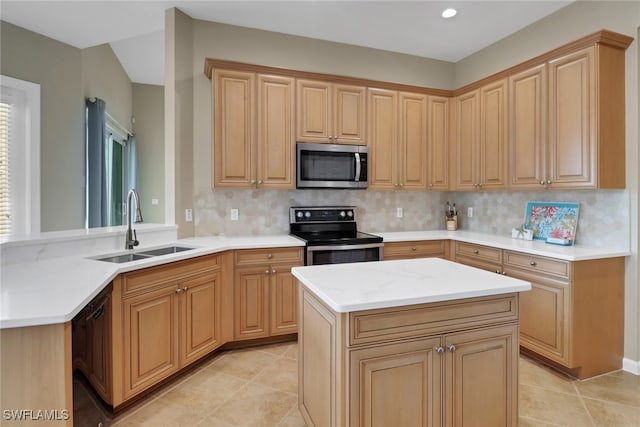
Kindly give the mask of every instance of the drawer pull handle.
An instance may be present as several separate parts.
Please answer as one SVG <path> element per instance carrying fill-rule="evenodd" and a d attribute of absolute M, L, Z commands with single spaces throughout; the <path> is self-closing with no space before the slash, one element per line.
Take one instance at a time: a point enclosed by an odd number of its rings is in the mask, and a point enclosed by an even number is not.
<path fill-rule="evenodd" d="M 444 352 L 444 348 L 442 346 L 438 346 L 433 349 L 437 352 L 435 353 L 442 354 Z"/>
<path fill-rule="evenodd" d="M 416 247 L 412 247 L 411 249 L 412 251 L 416 251 Z"/>
<path fill-rule="evenodd" d="M 451 344 L 447 346 L 447 347 L 450 352 L 454 352 L 456 349 L 455 345 Z"/>
<path fill-rule="evenodd" d="M 476 249 L 472 252 L 477 255 L 478 253 L 479 255 L 479 250 Z"/>
<path fill-rule="evenodd" d="M 270 252 L 267 256 L 268 259 L 271 259 L 273 256 Z"/>
<path fill-rule="evenodd" d="M 536 266 L 537 264 L 537 262 L 535 261 L 530 261 L 530 265 L 532 266 Z"/>

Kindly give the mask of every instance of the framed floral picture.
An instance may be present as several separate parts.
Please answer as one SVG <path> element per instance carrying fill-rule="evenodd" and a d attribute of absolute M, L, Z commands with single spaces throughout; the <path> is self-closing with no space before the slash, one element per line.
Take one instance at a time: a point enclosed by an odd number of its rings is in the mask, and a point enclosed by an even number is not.
<path fill-rule="evenodd" d="M 575 241 L 579 210 L 579 203 L 553 202 L 527 202 L 524 221 L 524 228 L 533 231 L 533 239 L 541 240 L 568 245 L 572 245 Z"/>

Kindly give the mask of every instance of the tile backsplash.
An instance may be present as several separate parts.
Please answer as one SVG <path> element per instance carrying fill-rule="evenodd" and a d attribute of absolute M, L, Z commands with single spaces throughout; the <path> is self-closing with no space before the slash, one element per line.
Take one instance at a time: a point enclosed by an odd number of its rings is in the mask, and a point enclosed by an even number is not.
<path fill-rule="evenodd" d="M 309 206 L 352 205 L 357 206 L 357 219 L 360 230 L 374 232 L 381 232 L 444 229 L 444 207 L 447 200 L 457 203 L 459 211 L 460 229 L 502 235 L 510 235 L 512 227 L 522 224 L 526 201 L 549 201 L 580 202 L 580 209 L 576 243 L 599 247 L 628 247 L 630 234 L 629 195 L 627 190 L 590 190 L 568 191 L 514 192 L 436 192 L 349 190 L 225 190 L 202 190 L 196 194 L 195 225 L 195 236 L 223 236 L 287 234 L 289 227 L 288 211 L 290 206 Z M 231 221 L 229 213 L 233 207 L 239 210 L 239 221 Z M 466 218 L 467 207 L 473 207 L 474 214 L 472 218 Z M 396 208 L 403 208 L 403 218 L 397 218 Z"/>

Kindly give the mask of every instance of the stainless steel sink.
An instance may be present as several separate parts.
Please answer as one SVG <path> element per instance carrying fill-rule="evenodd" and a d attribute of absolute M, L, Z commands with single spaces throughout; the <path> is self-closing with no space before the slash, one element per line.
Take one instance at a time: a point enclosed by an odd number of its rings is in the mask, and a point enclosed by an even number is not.
<path fill-rule="evenodd" d="M 194 249 L 190 247 L 174 246 L 173 245 L 149 250 L 119 254 L 107 255 L 100 257 L 92 258 L 100 261 L 116 263 L 122 263 L 146 259 L 157 256 L 177 253 Z"/>
<path fill-rule="evenodd" d="M 147 255 L 139 253 L 126 253 L 128 254 L 116 255 L 108 256 L 100 258 L 96 258 L 96 260 L 115 263 L 121 263 L 128 262 L 150 258 L 153 255 Z"/>
<path fill-rule="evenodd" d="M 151 256 L 157 256 L 177 253 L 194 249 L 190 247 L 172 246 L 149 250 L 145 250 L 137 253 L 139 254 Z"/>

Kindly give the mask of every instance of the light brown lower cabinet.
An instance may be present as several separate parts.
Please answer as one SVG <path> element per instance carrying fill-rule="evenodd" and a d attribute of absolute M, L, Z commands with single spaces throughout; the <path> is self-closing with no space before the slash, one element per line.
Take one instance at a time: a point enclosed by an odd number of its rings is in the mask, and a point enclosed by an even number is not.
<path fill-rule="evenodd" d="M 334 312 L 308 291 L 304 290 L 300 303 L 302 311 L 299 339 L 299 407 L 308 426 L 517 426 L 518 317 L 517 298 L 515 294 L 347 313 Z"/>
<path fill-rule="evenodd" d="M 234 311 L 234 339 L 239 340 L 260 338 L 297 332 L 297 320 L 298 316 L 297 305 L 298 298 L 297 283 L 291 272 L 291 268 L 303 265 L 303 253 L 301 248 L 294 247 L 290 248 L 254 249 L 235 250 Z"/>
<path fill-rule="evenodd" d="M 423 241 L 412 241 L 390 242 L 384 244 L 384 260 L 392 260 L 418 258 L 437 257 L 446 258 L 448 253 L 448 249 L 450 242 L 447 240 L 425 240 Z"/>
<path fill-rule="evenodd" d="M 223 278 L 221 263 L 222 255 L 215 254 L 167 264 L 122 274 L 115 279 L 113 285 L 113 333 L 112 354 L 114 358 L 112 382 L 113 386 L 113 397 L 111 403 L 116 407 L 138 395 L 222 345 L 221 339 Z"/>

